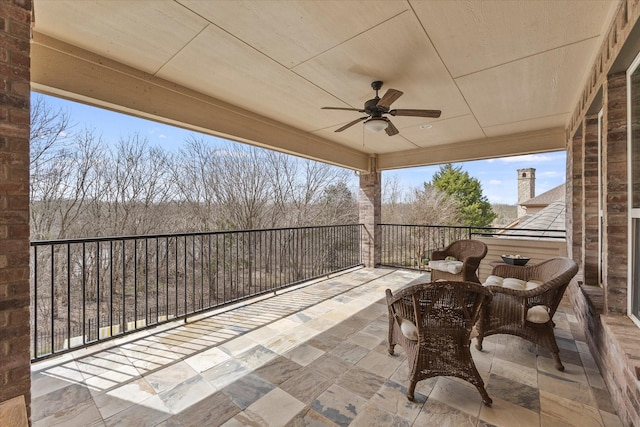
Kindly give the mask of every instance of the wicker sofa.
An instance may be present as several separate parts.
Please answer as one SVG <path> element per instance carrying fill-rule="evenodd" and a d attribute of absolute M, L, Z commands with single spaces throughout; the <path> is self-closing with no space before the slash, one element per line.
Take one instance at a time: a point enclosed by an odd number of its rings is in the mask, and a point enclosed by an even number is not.
<path fill-rule="evenodd" d="M 414 391 L 418 381 L 437 376 L 454 376 L 470 382 L 477 388 L 485 405 L 491 406 L 492 402 L 484 387 L 484 383 L 473 361 L 470 350 L 470 342 L 472 330 L 480 314 L 482 305 L 491 299 L 490 291 L 479 284 L 468 282 L 441 281 L 410 284 L 393 294 L 389 289 L 385 290 L 389 314 L 388 352 L 393 356 L 395 345 L 400 345 L 406 353 L 410 372 L 407 396 L 410 401 L 414 401 Z"/>
<path fill-rule="evenodd" d="M 577 262 L 565 257 L 556 257 L 535 265 L 527 266 L 498 265 L 493 268 L 492 273 L 484 284 L 485 288 L 491 291 L 493 295 L 492 303 L 486 306 L 478 325 L 477 349 L 482 350 L 482 342 L 484 337 L 495 334 L 508 334 L 518 336 L 547 349 L 554 359 L 556 368 L 561 371 L 565 370 L 559 356 L 559 350 L 553 331 L 555 325 L 552 319 L 560 303 L 567 286 L 578 271 Z"/>

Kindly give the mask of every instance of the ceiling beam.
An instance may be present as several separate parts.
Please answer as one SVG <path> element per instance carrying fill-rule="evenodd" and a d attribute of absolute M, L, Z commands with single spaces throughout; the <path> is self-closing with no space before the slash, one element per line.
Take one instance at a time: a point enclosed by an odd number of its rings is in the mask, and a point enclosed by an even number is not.
<path fill-rule="evenodd" d="M 529 154 L 564 150 L 566 149 L 565 132 L 564 128 L 560 127 L 522 133 L 473 140 L 400 152 L 379 155 L 378 164 L 378 169 L 383 170 L 461 162 L 485 159 Z"/>
<path fill-rule="evenodd" d="M 359 171 L 367 171 L 369 167 L 369 156 L 320 137 L 183 87 L 34 31 L 31 49 L 31 74 L 32 90 L 59 97 L 227 139 L 287 153 Z"/>

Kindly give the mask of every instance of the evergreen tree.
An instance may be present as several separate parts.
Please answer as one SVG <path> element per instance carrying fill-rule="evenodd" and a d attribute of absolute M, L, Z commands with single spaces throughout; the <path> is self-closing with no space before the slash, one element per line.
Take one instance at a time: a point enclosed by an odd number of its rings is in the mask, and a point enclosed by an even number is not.
<path fill-rule="evenodd" d="M 462 167 L 453 167 L 452 164 L 441 165 L 439 170 L 434 174 L 431 185 L 453 197 L 458 201 L 460 205 L 461 215 L 466 225 L 481 227 L 490 226 L 496 215 L 493 211 L 491 205 L 482 193 L 481 185 L 478 179 L 469 176 L 468 172 L 462 171 Z"/>

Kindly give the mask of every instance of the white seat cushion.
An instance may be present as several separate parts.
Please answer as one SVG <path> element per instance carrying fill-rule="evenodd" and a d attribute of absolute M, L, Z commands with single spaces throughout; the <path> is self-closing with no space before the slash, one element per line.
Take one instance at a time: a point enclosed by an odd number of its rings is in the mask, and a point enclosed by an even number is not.
<path fill-rule="evenodd" d="M 537 288 L 543 284 L 543 282 L 538 280 L 532 280 L 526 281 L 514 278 L 503 278 L 498 276 L 490 275 L 483 284 L 483 286 L 498 286 L 511 289 L 518 290 L 529 290 Z"/>
<path fill-rule="evenodd" d="M 547 323 L 551 318 L 549 314 L 548 307 L 543 305 L 539 305 L 530 308 L 527 312 L 526 320 L 533 323 L 538 323 L 540 324 Z"/>
<path fill-rule="evenodd" d="M 462 261 L 442 260 L 429 261 L 429 267 L 436 270 L 450 273 L 451 274 L 458 274 L 462 271 L 463 263 Z"/>
<path fill-rule="evenodd" d="M 414 323 L 407 319 L 402 318 L 400 323 L 401 333 L 407 338 L 414 341 L 418 341 L 418 330 Z"/>
<path fill-rule="evenodd" d="M 512 278 L 504 278 L 501 285 L 503 288 L 507 288 L 517 290 L 525 290 L 526 288 L 526 282 L 523 280 Z"/>
<path fill-rule="evenodd" d="M 529 280 L 526 284 L 526 290 L 529 290 L 534 289 L 542 285 L 543 285 L 544 282 L 537 280 Z"/>

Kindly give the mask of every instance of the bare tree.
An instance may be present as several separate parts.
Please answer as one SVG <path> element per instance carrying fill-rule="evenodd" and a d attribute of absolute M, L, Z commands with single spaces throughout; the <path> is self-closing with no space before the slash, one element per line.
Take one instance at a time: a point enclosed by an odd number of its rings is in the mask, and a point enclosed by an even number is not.
<path fill-rule="evenodd" d="M 71 128 L 70 117 L 68 112 L 62 109 L 54 110 L 52 108 L 41 95 L 33 94 L 31 101 L 31 105 L 30 118 L 31 122 L 30 129 L 30 162 L 31 168 L 42 166 L 41 164 L 56 160 L 56 151 L 63 147 L 67 141 L 67 135 Z"/>
<path fill-rule="evenodd" d="M 406 252 L 400 256 L 406 262 L 411 262 L 412 267 L 423 268 L 429 262 L 430 249 L 441 247 L 443 237 L 439 228 L 429 227 L 429 225 L 460 225 L 459 207 L 457 202 L 445 193 L 439 191 L 427 183 L 420 187 L 415 187 L 404 190 L 400 187 L 398 180 L 396 176 L 385 182 L 383 188 L 382 223 L 413 225 L 417 227 L 408 227 L 404 236 Z"/>
<path fill-rule="evenodd" d="M 171 175 L 166 152 L 160 148 L 149 147 L 148 140 L 135 133 L 127 138 L 121 138 L 104 161 L 106 166 L 103 170 L 103 178 L 102 182 L 105 187 L 100 202 L 104 204 L 108 215 L 106 219 L 101 225 L 110 234 L 146 234 L 156 232 L 166 223 L 165 219 L 168 214 L 164 208 L 172 199 Z"/>
<path fill-rule="evenodd" d="M 228 145 L 217 164 L 214 188 L 218 205 L 221 211 L 222 216 L 219 221 L 224 221 L 223 227 L 229 229 L 253 229 L 265 227 L 271 206 L 273 188 L 270 184 L 269 177 L 271 173 L 265 150 L 250 146 Z"/>
<path fill-rule="evenodd" d="M 402 190 L 396 175 L 383 183 L 382 198 L 382 223 L 425 225 L 461 225 L 461 220 L 459 206 L 455 199 L 438 190 L 428 183 L 424 183 L 422 187 L 414 187 Z"/>
<path fill-rule="evenodd" d="M 394 175 L 389 178 L 382 179 L 382 192 L 381 196 L 382 200 L 381 219 L 382 223 L 400 223 L 400 216 L 402 215 L 403 199 L 403 191 L 400 187 L 399 179 L 397 175 Z"/>
<path fill-rule="evenodd" d="M 275 218 L 279 219 L 280 226 L 301 226 L 327 224 L 338 224 L 345 220 L 344 210 L 340 211 L 341 215 L 337 217 L 331 216 L 331 212 L 338 213 L 330 205 L 339 202 L 344 204 L 345 200 L 333 200 L 331 196 L 327 191 L 337 190 L 339 185 L 345 185 L 341 189 L 350 192 L 346 184 L 352 175 L 350 171 L 326 164 L 293 157 L 282 153 L 268 152 L 267 156 L 270 162 L 271 180 L 274 188 Z M 353 211 L 346 215 L 351 218 L 355 218 L 355 204 L 351 204 Z M 343 191 L 341 197 L 346 196 Z"/>
<path fill-rule="evenodd" d="M 219 160 L 218 150 L 207 144 L 203 138 L 191 136 L 185 142 L 185 146 L 175 155 L 169 159 L 169 166 L 175 191 L 174 199 L 178 202 L 183 213 L 179 229 L 186 231 L 203 231 L 216 229 L 217 213 L 215 187 L 218 181 L 216 164 Z"/>
<path fill-rule="evenodd" d="M 401 211 L 399 220 L 404 224 L 415 224 L 462 225 L 459 206 L 456 200 L 428 184 L 424 184 L 423 188 L 412 188 L 404 203 L 404 207 Z"/>

